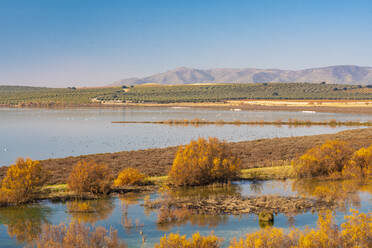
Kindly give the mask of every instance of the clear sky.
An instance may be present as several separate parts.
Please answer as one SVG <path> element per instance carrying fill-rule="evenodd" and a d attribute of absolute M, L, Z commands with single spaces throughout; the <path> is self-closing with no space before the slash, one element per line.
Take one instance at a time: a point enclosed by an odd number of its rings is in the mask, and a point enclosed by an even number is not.
<path fill-rule="evenodd" d="M 246 67 L 290 69 L 297 69 L 345 64 L 372 66 L 372 0 L 366 0 L 232 0 L 64 0 L 0 0 L 0 84 L 13 84 L 59 86 L 76 85 L 104 85 L 123 78 L 145 76 L 182 66 L 198 68 L 235 67 L 241 68 Z"/>

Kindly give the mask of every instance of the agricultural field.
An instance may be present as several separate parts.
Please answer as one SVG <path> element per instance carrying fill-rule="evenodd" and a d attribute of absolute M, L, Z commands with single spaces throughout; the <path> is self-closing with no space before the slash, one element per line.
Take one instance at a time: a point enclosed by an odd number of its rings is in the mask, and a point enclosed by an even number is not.
<path fill-rule="evenodd" d="M 137 86 L 131 88 L 118 94 L 108 95 L 102 97 L 98 97 L 98 100 L 104 101 L 117 100 L 125 102 L 146 102 L 165 103 L 188 102 L 219 102 L 229 100 L 254 99 L 361 99 L 372 99 L 372 95 L 368 88 L 359 86 L 328 84 L 294 83 L 261 83 L 257 84 L 232 84 L 198 85 L 164 86 L 149 85 Z"/>
<path fill-rule="evenodd" d="M 34 87 L 12 86 L 0 86 L 0 105 L 84 105 L 102 103 L 168 103 L 193 102 L 197 103 L 210 102 L 221 102 L 229 100 L 260 99 L 273 99 L 277 100 L 290 99 L 309 100 L 313 99 L 346 100 L 365 100 L 372 99 L 372 93 L 369 87 L 350 85 L 322 84 L 298 83 L 262 83 L 258 84 L 218 84 L 196 85 L 168 85 L 164 86 L 154 85 L 144 85 L 128 87 L 76 88 L 72 87 L 68 88 L 48 88 Z"/>
<path fill-rule="evenodd" d="M 0 105 L 42 105 L 40 106 L 49 105 L 81 105 L 88 104 L 92 103 L 92 99 L 98 96 L 112 95 L 116 92 L 121 90 L 117 87 L 101 88 L 77 88 L 73 87 L 65 88 L 53 88 L 37 87 L 15 86 L 0 86 Z"/>

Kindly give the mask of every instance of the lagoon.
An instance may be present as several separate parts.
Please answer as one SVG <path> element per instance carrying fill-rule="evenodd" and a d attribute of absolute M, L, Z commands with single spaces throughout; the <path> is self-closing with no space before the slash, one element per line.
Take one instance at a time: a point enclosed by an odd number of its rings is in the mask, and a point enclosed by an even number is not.
<path fill-rule="evenodd" d="M 294 119 L 318 121 L 336 120 L 343 121 L 372 121 L 372 116 L 359 114 L 291 112 L 283 111 L 236 111 L 223 109 L 201 108 L 147 107 L 119 107 L 115 108 L 82 108 L 60 109 L 18 108 L 0 108 L 0 165 L 8 165 L 12 163 L 19 157 L 29 157 L 36 160 L 99 153 L 173 146 L 187 143 L 193 138 L 213 136 L 229 141 L 241 141 L 268 138 L 297 136 L 333 133 L 357 127 L 339 127 L 317 126 L 306 127 L 272 126 L 238 126 L 232 125 L 191 127 L 193 126 L 171 126 L 151 124 L 112 124 L 111 121 L 152 121 L 174 119 L 192 119 L 197 118 L 209 120 L 230 120 L 253 121 L 262 120 L 269 121 Z"/>

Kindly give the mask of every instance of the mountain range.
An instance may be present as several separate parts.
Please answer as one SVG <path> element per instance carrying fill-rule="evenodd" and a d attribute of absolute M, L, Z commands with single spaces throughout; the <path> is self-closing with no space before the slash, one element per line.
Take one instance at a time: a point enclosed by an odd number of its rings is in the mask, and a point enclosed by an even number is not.
<path fill-rule="evenodd" d="M 301 82 L 318 83 L 322 82 L 342 84 L 363 85 L 372 84 L 372 67 L 349 65 L 341 65 L 318 68 L 312 68 L 300 70 L 261 69 L 252 68 L 238 69 L 221 68 L 215 69 L 208 69 L 204 70 L 185 67 L 181 67 L 161 73 L 141 78 L 132 78 L 124 79 L 114 82 L 113 85 L 121 85 L 156 84 L 172 84 L 176 85 L 185 84 L 222 83 L 254 83 L 277 82 Z"/>

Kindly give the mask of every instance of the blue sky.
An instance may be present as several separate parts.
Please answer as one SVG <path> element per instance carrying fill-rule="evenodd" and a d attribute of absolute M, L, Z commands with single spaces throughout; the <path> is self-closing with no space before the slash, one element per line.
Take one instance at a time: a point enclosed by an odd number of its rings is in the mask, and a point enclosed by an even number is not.
<path fill-rule="evenodd" d="M 121 78 L 145 76 L 182 66 L 199 68 L 238 67 L 297 69 L 344 64 L 372 66 L 372 0 L 329 1 L 311 0 L 306 1 L 294 0 L 241 0 L 152 0 L 0 0 L 0 84 L 9 84 L 62 86 L 73 85 L 104 85 Z"/>

